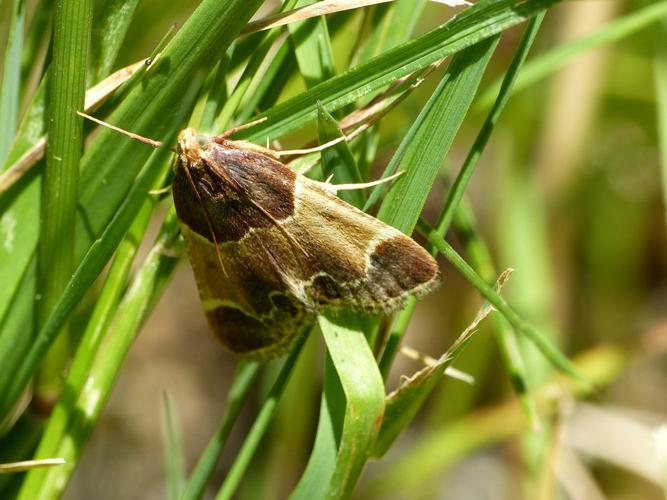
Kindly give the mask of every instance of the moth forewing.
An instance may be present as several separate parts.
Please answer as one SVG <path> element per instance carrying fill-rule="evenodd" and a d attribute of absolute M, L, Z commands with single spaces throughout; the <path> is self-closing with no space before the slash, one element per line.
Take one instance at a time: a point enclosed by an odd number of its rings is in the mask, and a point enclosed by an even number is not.
<path fill-rule="evenodd" d="M 228 140 L 225 136 L 207 137 L 186 128 L 179 137 L 178 154 L 173 190 L 174 199 L 204 308 L 213 330 L 231 351 L 253 358 L 267 358 L 285 352 L 301 330 L 313 320 L 316 313 L 327 308 L 346 308 L 370 312 L 389 312 L 401 307 L 407 296 L 427 294 L 439 284 L 439 268 L 430 254 L 406 235 L 341 200 L 322 184 L 295 173 L 281 163 L 271 151 L 245 142 Z"/>

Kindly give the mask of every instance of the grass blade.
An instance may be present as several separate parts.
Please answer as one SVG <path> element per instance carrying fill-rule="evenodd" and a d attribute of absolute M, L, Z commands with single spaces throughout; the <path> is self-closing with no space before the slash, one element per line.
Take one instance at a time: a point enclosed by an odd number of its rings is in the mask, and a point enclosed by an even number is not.
<path fill-rule="evenodd" d="M 216 496 L 216 500 L 224 500 L 232 498 L 256 450 L 272 419 L 281 396 L 284 391 L 307 335 L 301 335 L 282 367 L 279 374 L 251 428 L 229 472 Z"/>
<path fill-rule="evenodd" d="M 384 410 L 384 384 L 366 338 L 361 331 L 358 321 L 355 317 L 342 314 L 338 316 L 328 315 L 319 317 L 319 323 L 346 398 L 344 422 L 334 470 L 329 483 L 327 498 L 344 498 L 350 495 L 369 456 L 371 447 L 377 435 Z"/>
<path fill-rule="evenodd" d="M 419 229 L 447 260 L 503 315 L 516 331 L 526 335 L 555 367 L 584 384 L 590 385 L 590 382 L 581 375 L 567 358 L 545 337 L 540 334 L 534 327 L 527 322 L 477 274 L 445 240 L 441 235 L 424 221 L 420 220 L 418 225 Z"/>
<path fill-rule="evenodd" d="M 330 113 L 354 102 L 362 97 L 385 87 L 400 78 L 427 67 L 435 62 L 503 31 L 532 17 L 559 0 L 482 0 L 443 25 L 415 39 L 405 43 L 316 86 L 309 90 L 262 113 L 257 117 L 267 117 L 267 121 L 250 130 L 240 133 L 240 137 L 264 143 L 267 138 L 274 139 L 302 127 L 316 118 L 318 100 Z"/>
<path fill-rule="evenodd" d="M 166 497 L 169 500 L 177 500 L 184 488 L 186 476 L 185 463 L 180 425 L 173 400 L 172 400 L 166 392 L 163 396 L 163 404 L 161 416 L 165 461 Z"/>
<path fill-rule="evenodd" d="M 92 24 L 92 0 L 57 1 L 55 15 L 52 72 L 48 93 L 49 97 L 47 106 L 48 126 L 46 165 L 42 187 L 40 237 L 38 260 L 38 287 L 41 298 L 38 303 L 38 316 L 40 325 L 44 323 L 53 309 L 68 282 L 75 267 L 75 226 L 78 195 L 79 164 L 82 147 L 82 120 L 75 111 L 83 108 L 86 88 L 85 71 L 90 43 L 90 32 Z M 45 357 L 35 387 L 35 404 L 48 408 L 60 393 L 63 372 L 69 355 L 69 340 L 66 330 Z"/>
<path fill-rule="evenodd" d="M 2 119 L 0 123 L 0 164 L 4 163 L 8 154 L 18 126 L 21 83 L 21 55 L 23 43 L 23 34 L 25 18 L 25 0 L 13 0 L 10 14 L 8 38 L 4 56 L 4 66 L 2 74 L 2 81 L 0 87 L 0 115 Z"/>
<path fill-rule="evenodd" d="M 652 2 L 653 3 L 624 16 L 608 24 L 594 33 L 568 43 L 562 44 L 543 55 L 541 55 L 526 63 L 513 88 L 512 95 L 538 82 L 549 75 L 554 73 L 564 66 L 571 60 L 582 53 L 595 48 L 618 41 L 664 18 L 667 14 L 667 1 Z M 492 104 L 499 91 L 502 82 L 498 81 L 491 84 L 482 94 L 477 104 L 481 108 L 487 107 Z"/>
<path fill-rule="evenodd" d="M 140 268 L 118 311 L 110 334 L 95 359 L 76 404 L 72 419 L 62 440 L 59 444 L 57 455 L 64 458 L 67 463 L 62 467 L 48 470 L 41 485 L 33 492 L 26 487 L 22 489 L 19 500 L 33 500 L 60 497 L 70 479 L 84 445 L 98 419 L 102 409 L 110 394 L 125 357 L 152 305 L 162 289 L 176 264 L 177 260 L 164 250 L 175 245 L 179 234 L 176 213 L 171 211 L 167 217 L 156 242 Z"/>
<path fill-rule="evenodd" d="M 234 424 L 259 372 L 260 363 L 247 363 L 241 362 L 238 366 L 227 400 L 227 411 L 219 428 L 210 440 L 205 450 L 200 457 L 189 479 L 180 500 L 196 500 L 203 495 L 206 485 L 218 461 L 233 425 Z"/>

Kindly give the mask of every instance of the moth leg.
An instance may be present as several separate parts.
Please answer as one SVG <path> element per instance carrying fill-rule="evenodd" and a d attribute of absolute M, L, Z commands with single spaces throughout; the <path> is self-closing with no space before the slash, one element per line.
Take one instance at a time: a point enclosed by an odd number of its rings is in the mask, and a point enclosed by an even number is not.
<path fill-rule="evenodd" d="M 392 181 L 403 174 L 405 171 L 400 171 L 388 177 L 374 181 L 363 183 L 340 184 L 336 185 L 327 183 L 329 179 L 324 183 L 318 183 L 323 187 L 334 194 L 336 194 L 338 191 L 347 190 L 363 189 L 371 187 Z"/>
<path fill-rule="evenodd" d="M 153 189 L 148 191 L 148 194 L 152 196 L 159 197 L 172 191 L 172 186 L 171 184 L 167 186 L 159 189 Z"/>

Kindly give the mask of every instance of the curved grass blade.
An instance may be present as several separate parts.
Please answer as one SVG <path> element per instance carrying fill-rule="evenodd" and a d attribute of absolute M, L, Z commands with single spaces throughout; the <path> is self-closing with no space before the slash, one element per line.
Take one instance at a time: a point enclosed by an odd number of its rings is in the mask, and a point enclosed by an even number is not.
<path fill-rule="evenodd" d="M 316 118 L 318 100 L 330 113 L 360 98 L 383 88 L 402 77 L 424 68 L 439 60 L 501 32 L 534 16 L 560 0 L 482 0 L 441 26 L 415 39 L 398 46 L 371 60 L 322 83 L 297 96 L 262 113 L 258 117 L 267 117 L 266 121 L 250 130 L 241 132 L 238 136 L 264 144 L 267 137 L 273 139 L 300 128 Z"/>
<path fill-rule="evenodd" d="M 401 383 L 399 387 L 386 397 L 386 409 L 379 435 L 372 452 L 374 457 L 380 457 L 386 453 L 394 442 L 412 420 L 447 369 L 472 338 L 481 322 L 494 310 L 490 303 L 485 302 L 479 310 L 473 321 L 459 336 L 450 349 L 438 359 L 436 363 L 422 369 Z M 494 288 L 497 294 L 509 278 L 511 271 L 505 271 L 497 280 Z"/>
<path fill-rule="evenodd" d="M 370 451 L 378 433 L 384 411 L 384 384 L 375 360 L 357 318 L 346 314 L 335 316 L 328 314 L 319 317 L 319 324 L 346 398 L 344 422 L 334 470 L 326 494 L 327 498 L 344 498 L 350 495 L 370 455 Z"/>

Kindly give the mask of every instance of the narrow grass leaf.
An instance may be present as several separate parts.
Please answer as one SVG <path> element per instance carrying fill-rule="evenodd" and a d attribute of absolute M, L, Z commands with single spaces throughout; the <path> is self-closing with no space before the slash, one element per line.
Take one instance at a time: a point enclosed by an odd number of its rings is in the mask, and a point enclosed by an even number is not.
<path fill-rule="evenodd" d="M 161 419 L 162 434 L 164 450 L 166 491 L 166 498 L 169 500 L 177 500 L 182 492 L 184 488 L 186 476 L 184 450 L 183 450 L 181 429 L 175 405 L 172 398 L 166 393 L 164 393 L 162 402 Z"/>
<path fill-rule="evenodd" d="M 459 336 L 453 345 L 434 364 L 427 366 L 402 382 L 399 387 L 386 397 L 386 409 L 379 435 L 372 452 L 374 457 L 380 457 L 384 455 L 413 419 L 446 370 L 452 363 L 472 338 L 481 323 L 493 310 L 493 306 L 486 301 L 479 310 L 473 321 Z M 509 278 L 511 271 L 505 271 L 498 279 L 495 285 L 495 290 L 498 294 L 505 283 Z"/>
<path fill-rule="evenodd" d="M 424 221 L 420 220 L 418 225 L 419 229 L 447 260 L 501 313 L 517 332 L 527 336 L 555 367 L 587 386 L 591 383 L 581 375 L 567 358 L 545 337 L 541 334 L 529 323 L 525 320 L 477 274 L 445 240 L 436 230 L 432 228 Z"/>
<path fill-rule="evenodd" d="M 512 91 L 512 95 L 538 82 L 544 78 L 556 72 L 577 56 L 595 48 L 616 42 L 645 28 L 667 16 L 667 2 L 666 0 L 651 3 L 644 7 L 620 17 L 591 34 L 568 43 L 563 44 L 527 62 L 521 72 Z M 493 104 L 502 82 L 498 81 L 491 84 L 485 89 L 477 103 L 478 108 L 485 108 Z"/>
<path fill-rule="evenodd" d="M 320 17 L 293 23 L 288 25 L 290 35 L 300 72 L 308 88 L 313 86 L 334 76 L 334 58 L 326 18 Z M 313 2 L 310 0 L 297 0 L 295 7 L 300 7 Z"/>
<path fill-rule="evenodd" d="M 510 383 L 519 398 L 533 429 L 538 429 L 540 425 L 535 404 L 529 392 L 525 366 L 516 336 L 508 322 L 500 315 L 493 315 L 491 321 L 509 377 Z M 473 268 L 486 282 L 490 282 L 497 275 L 490 251 L 480 234 L 471 208 L 464 197 L 455 213 L 452 226 L 456 233 L 463 249 Z"/>
<path fill-rule="evenodd" d="M 363 182 L 355 159 L 346 140 L 322 151 L 321 155 L 322 169 L 325 178 L 332 177 L 332 184 L 346 184 Z M 331 141 L 345 136 L 336 121 L 324 108 L 320 108 L 318 118 L 318 128 L 320 145 Z M 362 189 L 340 191 L 339 197 L 359 208 L 363 207 L 365 200 L 365 195 Z"/>
<path fill-rule="evenodd" d="M 106 0 L 102 2 L 96 2 L 94 12 L 94 21 L 92 34 L 96 43 L 92 45 L 88 69 L 87 81 L 89 85 L 102 80 L 109 75 L 132 21 L 139 0 Z"/>
<path fill-rule="evenodd" d="M 346 398 L 344 423 L 334 469 L 327 492 L 327 498 L 344 498 L 350 495 L 370 454 L 370 450 L 378 433 L 384 410 L 384 384 L 367 340 L 361 331 L 361 326 L 357 318 L 346 314 L 337 315 L 328 314 L 319 317 L 319 324 Z"/>
<path fill-rule="evenodd" d="M 337 444 L 334 426 L 331 416 L 332 410 L 329 406 L 329 401 L 324 391 L 321 400 L 317 431 L 312 451 L 309 460 L 296 488 L 290 495 L 290 500 L 309 500 L 315 498 L 324 498 L 336 463 L 336 456 Z"/>
<path fill-rule="evenodd" d="M 284 391 L 307 336 L 302 334 L 285 361 L 276 380 L 262 406 L 236 458 L 215 498 L 217 500 L 224 500 L 233 498 L 242 478 L 248 467 L 252 458 L 258 447 L 275 413 L 276 408 Z"/>
<path fill-rule="evenodd" d="M 194 469 L 189 477 L 183 494 L 179 499 L 184 500 L 196 500 L 203 495 L 206 485 L 221 455 L 230 432 L 247 398 L 259 372 L 261 365 L 255 362 L 240 362 L 237 367 L 235 376 L 227 398 L 227 410 L 219 428 L 209 441 L 208 445 L 200 457 Z"/>
<path fill-rule="evenodd" d="M 12 0 L 8 37 L 4 55 L 4 65 L 2 73 L 2 81 L 0 85 L 0 124 L 0 164 L 4 163 L 9 151 L 18 127 L 21 84 L 21 54 L 24 40 L 25 6 L 24 0 Z"/>
<path fill-rule="evenodd" d="M 445 75 L 408 133 L 399 149 L 397 161 L 392 161 L 399 171 L 406 172 L 392 186 L 389 192 L 385 197 L 378 212 L 378 218 L 408 234 L 414 229 L 431 187 L 459 128 L 471 104 L 484 71 L 498 42 L 498 37 L 491 37 L 460 53 L 453 59 Z"/>
<path fill-rule="evenodd" d="M 85 71 L 90 43 L 90 32 L 92 24 L 92 0 L 61 1 L 56 3 L 53 49 L 52 75 L 49 82 L 47 108 L 48 126 L 46 164 L 42 187 L 38 266 L 38 288 L 40 298 L 36 307 L 40 325 L 44 323 L 53 309 L 70 278 L 75 267 L 75 226 L 78 195 L 79 166 L 82 147 L 82 120 L 75 111 L 83 108 L 86 88 Z M 54 343 L 45 357 L 35 385 L 35 401 L 39 404 L 40 400 L 49 405 L 61 392 L 62 374 L 68 361 L 70 346 L 67 331 Z"/>
<path fill-rule="evenodd" d="M 532 17 L 559 1 L 555 0 L 481 0 L 441 26 L 415 39 L 405 43 L 318 85 L 301 94 L 262 113 L 259 117 L 267 116 L 267 121 L 238 135 L 262 143 L 268 138 L 274 139 L 302 127 L 316 118 L 318 100 L 331 113 L 406 76 L 452 54 L 503 31 Z"/>

